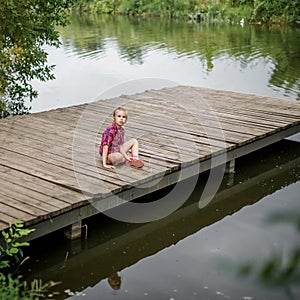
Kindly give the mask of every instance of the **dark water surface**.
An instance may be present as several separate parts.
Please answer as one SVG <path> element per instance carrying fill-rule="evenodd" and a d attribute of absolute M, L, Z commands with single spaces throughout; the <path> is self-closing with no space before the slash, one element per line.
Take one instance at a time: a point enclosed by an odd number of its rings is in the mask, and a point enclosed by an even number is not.
<path fill-rule="evenodd" d="M 265 260 L 275 254 L 281 255 L 284 264 L 300 241 L 299 233 L 294 225 L 283 222 L 271 224 L 266 221 L 273 213 L 284 212 L 299 212 L 300 168 L 300 142 L 284 140 L 272 146 L 237 160 L 236 171 L 233 177 L 225 177 L 218 193 L 206 207 L 199 209 L 198 203 L 207 178 L 206 173 L 199 177 L 199 184 L 187 202 L 173 214 L 161 220 L 144 224 L 133 224 L 120 222 L 101 215 L 84 222 L 87 226 L 87 239 L 70 242 L 63 239 L 63 233 L 59 232 L 32 242 L 30 250 L 27 254 L 31 257 L 25 268 L 27 278 L 41 278 L 45 282 L 52 280 L 62 283 L 53 289 L 61 293 L 55 299 L 169 299 L 288 299 L 282 289 L 273 287 L 269 289 L 264 288 L 251 279 L 240 279 L 232 268 L 225 268 L 224 263 L 229 263 L 236 267 L 243 263 L 250 261 L 259 268 Z M 107 281 L 117 274 L 121 277 L 121 287 L 115 291 Z M 295 296 L 300 296 L 300 288 L 291 288 Z M 151 201 L 160 198 L 159 194 L 153 194 Z"/>
<path fill-rule="evenodd" d="M 293 249 L 300 243 L 299 233 L 293 225 L 284 222 L 270 224 L 265 221 L 274 212 L 300 212 L 300 145 L 299 141 L 286 140 L 236 161 L 236 172 L 233 177 L 225 177 L 217 194 L 209 204 L 200 210 L 198 202 L 207 179 L 207 174 L 200 175 L 197 187 L 186 203 L 170 216 L 158 221 L 142 224 L 123 223 L 100 215 L 84 222 L 87 226 L 87 239 L 70 242 L 64 239 L 61 231 L 32 242 L 27 254 L 31 257 L 23 266 L 26 278 L 40 278 L 44 281 L 62 281 L 53 291 L 61 292 L 55 299 L 155 299 L 159 300 L 198 299 L 288 299 L 283 290 L 275 287 L 268 289 L 254 282 L 251 278 L 243 279 L 236 276 L 232 268 L 225 268 L 224 264 L 230 262 L 235 266 L 248 261 L 260 265 L 275 253 L 282 257 L 283 264 L 287 262 Z M 300 83 L 299 76 L 300 62 L 299 29 L 274 27 L 234 26 L 215 24 L 210 25 L 156 20 L 78 16 L 74 16 L 71 25 L 61 31 L 62 49 L 48 49 L 50 64 L 56 64 L 56 81 L 44 84 L 34 82 L 40 93 L 39 99 L 33 103 L 33 112 L 92 101 L 96 99 L 174 84 L 185 84 L 290 99 L 299 100 Z M 112 287 L 112 281 L 117 281 L 117 274 L 121 280 L 119 290 Z M 300 289 L 292 287 L 294 297 L 300 296 Z M 163 193 L 151 195 L 150 200 L 159 199 Z"/>

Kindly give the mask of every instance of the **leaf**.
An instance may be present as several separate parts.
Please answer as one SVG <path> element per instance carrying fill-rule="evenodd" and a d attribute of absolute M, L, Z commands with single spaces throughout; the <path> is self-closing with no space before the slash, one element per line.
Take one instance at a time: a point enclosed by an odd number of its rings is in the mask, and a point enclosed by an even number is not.
<path fill-rule="evenodd" d="M 48 80 L 53 78 L 52 69 L 47 66 L 47 54 L 44 47 L 46 45 L 52 45 L 59 46 L 60 42 L 57 30 L 57 26 L 64 26 L 67 24 L 68 14 L 65 8 L 70 8 L 73 1 L 58 0 L 56 1 L 24 1 L 1 1 L 0 12 L 0 74 L 0 95 L 4 95 L 5 99 L 5 105 L 0 105 L 0 116 L 6 117 L 10 115 L 23 114 L 29 113 L 30 109 L 26 103 L 28 99 L 31 101 L 37 97 L 37 93 L 33 88 L 31 82 L 34 79 L 39 79 Z M 15 228 L 21 228 L 24 226 L 20 220 L 15 224 Z"/>
<path fill-rule="evenodd" d="M 2 232 L 2 236 L 3 236 L 5 240 L 9 237 L 9 234 L 7 232 L 3 231 Z"/>
<path fill-rule="evenodd" d="M 18 248 L 11 248 L 7 250 L 7 253 L 9 253 L 9 255 L 16 254 L 20 251 L 19 250 Z"/>
<path fill-rule="evenodd" d="M 19 247 L 28 246 L 31 245 L 27 242 L 25 242 L 19 243 L 21 242 L 16 242 L 11 245 L 14 247 Z"/>
<path fill-rule="evenodd" d="M 10 262 L 7 260 L 3 261 L 0 261 L 0 270 L 2 268 L 6 268 L 10 266 Z"/>

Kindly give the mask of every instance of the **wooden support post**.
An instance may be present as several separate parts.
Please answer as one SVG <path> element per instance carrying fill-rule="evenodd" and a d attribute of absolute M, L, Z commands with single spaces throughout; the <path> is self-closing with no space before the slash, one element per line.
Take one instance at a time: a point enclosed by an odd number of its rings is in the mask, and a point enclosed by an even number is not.
<path fill-rule="evenodd" d="M 235 161 L 234 159 L 226 163 L 225 169 L 225 173 L 227 176 L 227 186 L 232 186 L 234 182 L 235 165 Z"/>
<path fill-rule="evenodd" d="M 225 172 L 227 174 L 233 174 L 235 171 L 235 159 L 231 160 L 226 163 Z"/>
<path fill-rule="evenodd" d="M 226 183 L 228 187 L 233 185 L 234 183 L 234 173 L 228 173 L 226 177 L 227 181 Z"/>
<path fill-rule="evenodd" d="M 82 226 L 81 219 L 75 223 L 72 224 L 65 232 L 65 236 L 69 239 L 73 240 L 81 237 L 81 230 Z"/>

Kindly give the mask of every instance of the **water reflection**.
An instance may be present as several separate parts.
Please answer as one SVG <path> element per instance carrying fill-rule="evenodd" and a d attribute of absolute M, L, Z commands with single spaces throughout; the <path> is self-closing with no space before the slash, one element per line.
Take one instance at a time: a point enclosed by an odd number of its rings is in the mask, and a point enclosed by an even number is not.
<path fill-rule="evenodd" d="M 273 146 L 238 160 L 234 176 L 225 178 L 219 191 L 211 203 L 202 209 L 198 209 L 198 200 L 207 179 L 206 174 L 200 175 L 198 187 L 183 207 L 164 219 L 146 224 L 134 224 L 117 222 L 104 216 L 97 216 L 85 222 L 89 225 L 88 239 L 69 243 L 55 235 L 49 236 L 33 242 L 30 255 L 31 260 L 27 274 L 28 278 L 39 277 L 46 281 L 53 280 L 62 282 L 59 289 L 62 295 L 56 299 L 63 299 L 67 297 L 65 290 L 85 292 L 87 299 L 107 299 L 119 297 L 118 299 L 140 299 L 146 295 L 153 299 L 193 299 L 220 299 L 217 297 L 240 299 L 244 296 L 257 296 L 259 300 L 266 296 L 269 299 L 282 299 L 282 295 L 276 291 L 264 291 L 248 283 L 238 283 L 227 274 L 219 271 L 216 266 L 217 260 L 221 258 L 231 258 L 237 262 L 242 259 L 255 258 L 261 259 L 269 255 L 270 250 L 284 245 L 285 252 L 295 243 L 299 242 L 299 237 L 280 226 L 274 229 L 261 227 L 260 218 L 273 209 L 292 209 L 299 208 L 298 201 L 291 200 L 295 195 L 293 191 L 287 188 L 300 181 L 300 143 L 285 140 Z M 283 198 L 277 201 L 276 191 L 283 191 Z M 267 240 L 262 233 L 265 229 L 268 233 Z M 250 214 L 245 211 L 247 207 L 251 208 Z M 147 200 L 153 200 L 154 194 Z M 140 200 L 146 201 L 147 197 Z M 266 206 L 265 201 L 270 202 Z"/>
<path fill-rule="evenodd" d="M 150 78 L 175 82 L 181 85 L 190 85 L 280 98 L 299 99 L 300 82 L 299 78 L 300 50 L 299 42 L 300 29 L 288 27 L 265 27 L 218 24 L 192 24 L 185 22 L 155 19 L 129 18 L 113 16 L 73 15 L 72 24 L 61 30 L 62 47 L 60 49 L 46 48 L 49 55 L 49 65 L 56 65 L 54 73 L 56 80 L 45 83 L 33 81 L 34 88 L 39 92 L 39 98 L 32 103 L 32 112 L 36 112 L 89 102 L 99 98 L 102 93 L 115 86 L 125 82 Z M 120 94 L 131 94 L 129 90 L 123 89 Z M 162 88 L 154 84 L 150 88 Z"/>
<path fill-rule="evenodd" d="M 289 27 L 235 26 L 224 24 L 199 24 L 167 20 L 160 20 L 104 16 L 74 15 L 72 19 L 72 25 L 61 31 L 64 47 L 69 54 L 75 54 L 82 58 L 88 58 L 96 59 L 104 55 L 109 47 L 116 48 L 121 59 L 125 60 L 134 65 L 144 64 L 148 55 L 156 50 L 162 50 L 168 54 L 174 54 L 179 59 L 192 59 L 197 58 L 202 65 L 206 73 L 212 72 L 219 60 L 236 61 L 239 65 L 240 70 L 254 67 L 258 62 L 267 66 L 270 62 L 273 68 L 269 68 L 269 85 L 284 89 L 286 94 L 299 99 L 300 84 L 299 79 L 300 57 L 300 48 L 299 43 L 300 29 Z"/>

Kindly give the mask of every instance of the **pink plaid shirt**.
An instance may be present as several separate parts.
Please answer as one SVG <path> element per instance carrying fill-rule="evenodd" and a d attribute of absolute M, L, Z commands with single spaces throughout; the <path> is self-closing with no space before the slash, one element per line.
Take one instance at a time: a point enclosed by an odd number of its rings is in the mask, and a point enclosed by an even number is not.
<path fill-rule="evenodd" d="M 103 147 L 104 145 L 108 145 L 108 154 L 116 152 L 120 152 L 120 147 L 123 143 L 124 145 L 125 129 L 122 127 L 119 131 L 115 123 L 112 123 L 111 125 L 106 128 L 102 134 L 102 138 L 99 150 L 100 155 L 102 156 L 103 152 Z"/>

